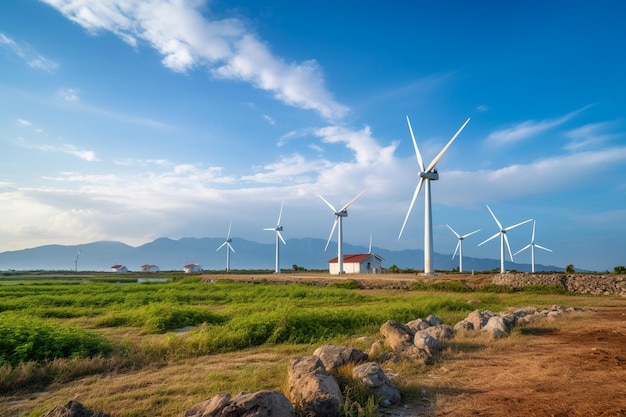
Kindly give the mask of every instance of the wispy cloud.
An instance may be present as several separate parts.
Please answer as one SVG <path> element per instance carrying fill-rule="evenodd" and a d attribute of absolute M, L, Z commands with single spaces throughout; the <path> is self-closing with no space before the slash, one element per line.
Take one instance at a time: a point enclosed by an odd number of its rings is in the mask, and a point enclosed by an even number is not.
<path fill-rule="evenodd" d="M 69 144 L 56 145 L 42 144 L 39 145 L 29 144 L 19 141 L 18 145 L 24 148 L 37 150 L 43 152 L 58 152 L 68 154 L 89 162 L 95 162 L 99 160 L 96 155 L 94 151 L 86 150 L 81 149 L 73 145 Z"/>
<path fill-rule="evenodd" d="M 614 130 L 619 126 L 619 122 L 615 121 L 607 122 L 591 123 L 569 131 L 564 135 L 572 141 L 564 147 L 566 149 L 572 151 L 576 151 L 596 145 L 602 145 L 605 143 L 624 136 L 624 133 L 612 133 L 608 131 Z"/>
<path fill-rule="evenodd" d="M 27 65 L 32 68 L 42 70 L 48 72 L 53 72 L 58 68 L 58 64 L 42 55 L 38 52 L 32 46 L 27 43 L 17 41 L 13 39 L 5 34 L 0 32 L 0 46 L 8 50 L 26 62 Z"/>
<path fill-rule="evenodd" d="M 557 127 L 567 122 L 590 106 L 587 106 L 555 119 L 547 119 L 539 121 L 531 120 L 526 121 L 515 124 L 511 127 L 496 131 L 489 134 L 486 140 L 491 143 L 506 145 L 530 139 Z"/>
<path fill-rule="evenodd" d="M 79 90 L 75 88 L 61 88 L 57 90 L 56 95 L 63 100 L 71 102 L 76 102 L 80 101 L 80 98 L 78 94 Z"/>
<path fill-rule="evenodd" d="M 163 56 L 162 64 L 173 71 L 185 72 L 198 67 L 206 67 L 215 77 L 246 82 L 257 88 L 273 93 L 275 98 L 289 105 L 318 112 L 324 118 L 330 120 L 340 119 L 349 111 L 347 107 L 336 102 L 326 87 L 321 68 L 315 61 L 296 62 L 290 63 L 272 54 L 269 47 L 254 33 L 247 29 L 242 21 L 236 18 L 210 19 L 211 14 L 202 1 L 183 2 L 130 0 L 95 0 L 87 2 L 80 0 L 42 0 L 58 10 L 69 19 L 79 24 L 91 32 L 110 31 L 132 46 L 137 47 L 143 40 Z"/>
<path fill-rule="evenodd" d="M 17 119 L 17 122 L 21 125 L 26 126 L 30 126 L 32 124 L 29 120 L 23 119 L 19 118 L 21 119 Z"/>

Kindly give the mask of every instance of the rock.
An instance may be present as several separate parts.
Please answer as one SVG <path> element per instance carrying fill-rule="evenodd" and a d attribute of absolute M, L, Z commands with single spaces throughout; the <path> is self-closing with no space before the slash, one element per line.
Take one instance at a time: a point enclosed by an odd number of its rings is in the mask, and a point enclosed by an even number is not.
<path fill-rule="evenodd" d="M 71 400 L 62 406 L 57 406 L 41 416 L 42 417 L 110 417 L 110 415 L 105 413 L 100 412 L 85 408 L 80 402 Z"/>
<path fill-rule="evenodd" d="M 486 311 L 475 310 L 466 317 L 465 321 L 470 322 L 473 326 L 473 330 L 479 330 L 486 324 L 490 317 L 495 316 L 495 314 L 490 311 L 486 310 Z"/>
<path fill-rule="evenodd" d="M 454 332 L 451 326 L 443 324 L 435 325 L 422 330 L 422 332 L 425 332 L 436 338 L 440 340 L 448 340 L 454 337 Z"/>
<path fill-rule="evenodd" d="M 288 372 L 288 378 L 289 394 L 297 413 L 309 416 L 325 416 L 334 417 L 339 415 L 340 410 L 343 400 L 340 388 L 336 380 L 328 374 L 322 361 L 316 356 L 308 356 L 294 359 L 290 364 Z"/>
<path fill-rule="evenodd" d="M 507 333 L 509 329 L 507 327 L 504 320 L 501 316 L 491 316 L 487 322 L 481 329 L 483 331 L 490 332 L 494 337 L 499 337 Z"/>
<path fill-rule="evenodd" d="M 401 351 L 405 349 L 407 345 L 412 345 L 414 334 L 408 326 L 393 320 L 389 320 L 381 326 L 380 331 L 385 338 L 385 343 L 393 349 L 397 351 Z"/>
<path fill-rule="evenodd" d="M 186 417 L 296 417 L 294 408 L 287 398 L 281 393 L 277 391 L 267 390 L 254 393 L 241 393 L 231 399 L 230 393 L 216 395 L 208 400 L 198 404 L 186 411 L 182 416 Z"/>
<path fill-rule="evenodd" d="M 416 333 L 414 339 L 414 344 L 418 349 L 427 351 L 431 355 L 437 351 L 441 350 L 440 340 L 433 336 L 428 333 L 427 329 Z"/>
<path fill-rule="evenodd" d="M 454 325 L 454 331 L 473 331 L 474 327 L 472 323 L 466 320 L 463 320 Z"/>
<path fill-rule="evenodd" d="M 379 399 L 381 405 L 386 406 L 399 403 L 401 397 L 399 391 L 393 386 L 380 366 L 374 362 L 369 362 L 356 366 L 353 370 L 352 374 L 353 378 L 362 383 L 367 388 L 369 393 L 373 395 Z"/>
<path fill-rule="evenodd" d="M 430 324 L 430 326 L 435 326 L 443 324 L 443 320 L 442 319 L 431 314 L 432 315 L 427 316 L 425 320 L 426 322 Z"/>
<path fill-rule="evenodd" d="M 332 345 L 323 345 L 314 351 L 313 355 L 319 357 L 324 365 L 327 372 L 331 373 L 340 367 L 350 363 L 353 364 L 357 364 L 368 360 L 368 354 L 358 349 L 347 347 L 340 347 Z"/>
<path fill-rule="evenodd" d="M 214 396 L 207 400 L 197 404 L 183 413 L 182 417 L 220 417 L 223 409 L 229 404 L 231 397 L 230 393 L 222 393 Z"/>
<path fill-rule="evenodd" d="M 418 331 L 423 330 L 431 326 L 432 325 L 425 320 L 421 318 L 419 318 L 411 321 L 407 323 L 406 322 L 406 326 L 414 333 Z"/>

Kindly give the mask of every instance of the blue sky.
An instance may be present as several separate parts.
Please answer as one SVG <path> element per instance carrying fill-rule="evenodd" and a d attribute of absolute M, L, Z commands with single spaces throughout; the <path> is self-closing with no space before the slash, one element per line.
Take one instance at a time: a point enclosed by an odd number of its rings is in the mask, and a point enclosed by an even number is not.
<path fill-rule="evenodd" d="M 405 117 L 409 115 L 423 158 L 428 164 L 469 116 L 472 120 L 437 165 L 441 180 L 432 183 L 434 251 L 452 254 L 457 241 L 445 223 L 462 234 L 482 229 L 464 242 L 464 255 L 499 259 L 498 240 L 476 246 L 498 230 L 485 205 L 489 204 L 504 226 L 536 218 L 536 242 L 554 252 L 536 251 L 536 263 L 604 271 L 626 263 L 626 58 L 624 54 L 626 4 L 619 1 L 431 2 L 397 1 L 391 5 L 373 1 L 319 2 L 270 1 L 11 0 L 0 2 L 0 252 L 51 244 L 77 244 L 112 239 L 136 246 L 159 237 L 224 237 L 232 220 L 232 236 L 271 244 L 275 236 L 261 229 L 274 226 L 282 200 L 284 239 L 307 237 L 327 238 L 334 217 L 318 193 L 339 207 L 364 190 L 344 221 L 344 241 L 367 246 L 371 233 L 374 246 L 396 249 L 423 248 L 423 195 L 419 196 L 401 239 L 397 238 L 418 179 L 418 167 Z M 513 253 L 529 243 L 532 227 L 529 223 L 508 233 Z M 529 251 L 515 255 L 515 261 L 530 263 Z"/>

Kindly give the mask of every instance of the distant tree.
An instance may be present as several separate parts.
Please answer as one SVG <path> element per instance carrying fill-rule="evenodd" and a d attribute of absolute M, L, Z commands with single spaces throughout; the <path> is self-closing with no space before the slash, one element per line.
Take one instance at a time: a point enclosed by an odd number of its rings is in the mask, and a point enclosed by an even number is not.
<path fill-rule="evenodd" d="M 305 268 L 297 265 L 298 264 L 293 264 L 292 267 L 293 271 L 305 271 Z"/>
<path fill-rule="evenodd" d="M 389 272 L 394 273 L 400 273 L 400 269 L 397 265 L 393 264 L 395 265 L 390 266 L 388 270 Z"/>
<path fill-rule="evenodd" d="M 615 267 L 613 273 L 616 274 L 626 274 L 626 267 L 620 265 Z"/>
<path fill-rule="evenodd" d="M 573 264 L 570 264 L 566 266 L 565 272 L 568 274 L 573 274 L 575 273 L 575 269 Z"/>

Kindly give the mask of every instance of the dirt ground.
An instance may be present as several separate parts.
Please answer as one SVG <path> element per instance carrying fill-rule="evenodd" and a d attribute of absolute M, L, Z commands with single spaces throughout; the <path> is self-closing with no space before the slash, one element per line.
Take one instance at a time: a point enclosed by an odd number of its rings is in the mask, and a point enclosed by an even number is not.
<path fill-rule="evenodd" d="M 626 299 L 623 307 L 592 308 L 573 319 L 561 318 L 524 328 L 522 343 L 497 345 L 492 349 L 446 353 L 421 382 L 422 398 L 419 404 L 405 404 L 386 411 L 383 415 L 409 417 L 420 416 L 447 417 L 492 416 L 523 417 L 626 416 Z M 359 281 L 365 287 L 406 287 L 416 279 L 415 275 L 392 278 L 388 275 Z M 455 276 L 454 279 L 468 279 L 475 284 L 484 280 L 477 276 Z M 315 278 L 303 276 L 297 279 L 305 282 Z M 419 278 L 442 281 L 445 277 Z M 267 277 L 263 279 L 286 279 Z M 486 275 L 484 281 L 492 278 Z"/>

